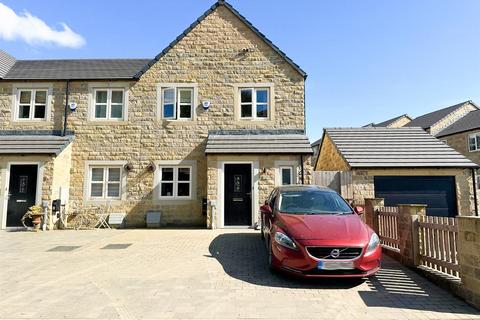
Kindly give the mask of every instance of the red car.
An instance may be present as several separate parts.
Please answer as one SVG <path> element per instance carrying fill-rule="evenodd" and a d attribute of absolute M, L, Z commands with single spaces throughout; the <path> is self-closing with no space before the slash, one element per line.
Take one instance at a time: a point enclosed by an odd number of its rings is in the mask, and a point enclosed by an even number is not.
<path fill-rule="evenodd" d="M 304 277 L 368 277 L 379 271 L 381 262 L 381 250 L 379 238 L 376 233 L 363 222 L 359 216 L 363 211 L 362 207 L 353 208 L 337 193 L 331 189 L 315 186 L 284 186 L 275 188 L 261 209 L 261 232 L 268 250 L 269 265 L 272 270 L 281 270 Z"/>

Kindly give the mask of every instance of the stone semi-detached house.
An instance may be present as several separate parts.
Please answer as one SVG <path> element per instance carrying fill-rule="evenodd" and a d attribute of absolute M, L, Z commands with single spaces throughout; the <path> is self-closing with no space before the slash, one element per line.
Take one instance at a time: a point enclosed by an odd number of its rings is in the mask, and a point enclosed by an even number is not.
<path fill-rule="evenodd" d="M 75 214 L 89 207 L 111 205 L 111 212 L 125 212 L 127 226 L 144 226 L 147 211 L 160 211 L 163 225 L 205 225 L 209 227 L 252 226 L 257 220 L 258 208 L 276 184 L 309 183 L 311 178 L 311 147 L 305 135 L 304 72 L 232 7 L 224 1 L 218 1 L 154 59 L 73 60 L 17 60 L 5 53 L 0 54 L 0 178 L 0 214 L 1 228 L 18 225 L 20 217 L 31 204 L 50 204 L 53 199 L 61 198 L 69 214 Z"/>

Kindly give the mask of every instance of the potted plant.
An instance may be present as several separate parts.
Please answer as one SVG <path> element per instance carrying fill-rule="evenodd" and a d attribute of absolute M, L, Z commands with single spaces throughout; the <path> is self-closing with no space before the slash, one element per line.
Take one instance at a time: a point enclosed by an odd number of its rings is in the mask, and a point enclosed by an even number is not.
<path fill-rule="evenodd" d="M 30 207 L 26 213 L 22 218 L 22 223 L 26 228 L 25 220 L 29 218 L 32 222 L 35 231 L 38 231 L 40 227 L 41 222 L 41 218 L 43 215 L 43 210 L 42 206 L 38 205 L 35 205 Z"/>

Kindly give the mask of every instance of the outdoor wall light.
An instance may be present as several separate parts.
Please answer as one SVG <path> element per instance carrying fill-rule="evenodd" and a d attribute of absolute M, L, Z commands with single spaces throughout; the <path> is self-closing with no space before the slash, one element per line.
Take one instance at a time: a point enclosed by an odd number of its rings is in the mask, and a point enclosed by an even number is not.
<path fill-rule="evenodd" d="M 124 169 L 128 172 L 132 171 L 133 169 L 133 165 L 131 163 L 127 163 L 126 165 L 125 163 Z"/>
<path fill-rule="evenodd" d="M 156 167 L 154 163 L 152 162 L 151 161 L 147 167 L 147 170 L 151 172 L 154 172 L 156 169 Z"/>

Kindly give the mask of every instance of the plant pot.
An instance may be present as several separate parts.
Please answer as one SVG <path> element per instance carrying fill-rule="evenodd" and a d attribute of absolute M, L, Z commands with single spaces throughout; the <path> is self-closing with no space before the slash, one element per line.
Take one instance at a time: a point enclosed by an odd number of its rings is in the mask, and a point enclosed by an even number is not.
<path fill-rule="evenodd" d="M 31 217 L 33 226 L 35 231 L 38 231 L 40 229 L 41 219 L 42 215 L 32 215 Z"/>

